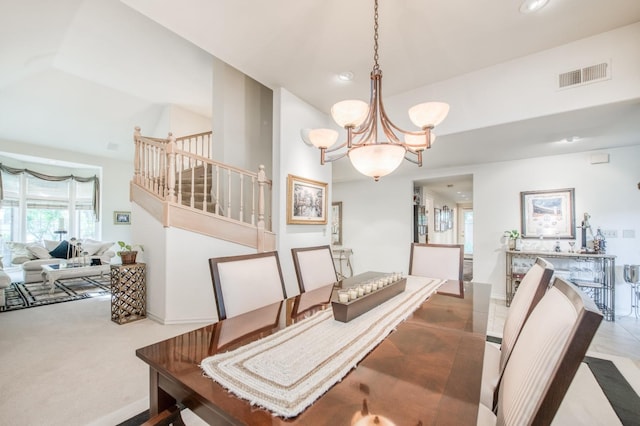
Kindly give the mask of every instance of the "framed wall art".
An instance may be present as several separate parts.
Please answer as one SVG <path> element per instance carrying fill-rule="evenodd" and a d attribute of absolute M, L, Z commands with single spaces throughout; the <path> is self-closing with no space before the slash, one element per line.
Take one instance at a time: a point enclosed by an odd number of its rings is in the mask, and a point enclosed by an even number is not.
<path fill-rule="evenodd" d="M 331 245 L 342 245 L 342 202 L 332 202 L 331 229 Z"/>
<path fill-rule="evenodd" d="M 114 211 L 114 224 L 119 225 L 130 225 L 131 223 L 131 212 L 127 211 Z"/>
<path fill-rule="evenodd" d="M 575 219 L 574 192 L 574 187 L 565 189 L 521 192 L 521 233 L 524 238 L 574 239 L 576 234 Z"/>
<path fill-rule="evenodd" d="M 442 213 L 440 208 L 434 208 L 434 231 L 437 232 L 441 232 L 442 230 Z"/>
<path fill-rule="evenodd" d="M 327 190 L 328 184 L 292 175 L 288 175 L 287 179 L 288 183 L 287 200 L 287 224 L 327 224 Z"/>

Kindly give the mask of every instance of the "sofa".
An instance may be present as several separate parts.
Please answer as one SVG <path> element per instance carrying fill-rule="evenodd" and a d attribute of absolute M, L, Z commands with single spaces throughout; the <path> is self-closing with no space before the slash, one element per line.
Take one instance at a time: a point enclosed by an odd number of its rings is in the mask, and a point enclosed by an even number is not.
<path fill-rule="evenodd" d="M 11 285 L 11 279 L 9 275 L 1 269 L 0 270 L 0 306 L 5 306 L 6 302 L 5 293 L 5 289 Z"/>
<path fill-rule="evenodd" d="M 59 264 L 63 262 L 72 263 L 91 263 L 92 259 L 100 259 L 101 264 L 110 264 L 116 253 L 112 249 L 114 242 L 98 241 L 89 239 L 81 240 L 52 241 L 45 240 L 41 243 L 10 243 L 12 254 L 12 265 L 21 265 L 23 273 L 23 279 L 25 283 L 42 282 L 42 265 Z"/>

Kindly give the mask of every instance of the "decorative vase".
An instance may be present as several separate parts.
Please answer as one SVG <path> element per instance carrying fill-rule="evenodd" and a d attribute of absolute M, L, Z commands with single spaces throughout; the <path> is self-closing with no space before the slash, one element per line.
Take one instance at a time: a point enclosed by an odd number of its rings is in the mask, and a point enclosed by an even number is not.
<path fill-rule="evenodd" d="M 135 264 L 136 262 L 137 251 L 124 251 L 120 253 L 122 264 L 128 265 L 126 264 Z"/>
<path fill-rule="evenodd" d="M 514 239 L 509 238 L 508 241 L 508 249 L 511 250 L 515 250 L 516 248 L 516 240 Z"/>
<path fill-rule="evenodd" d="M 521 251 L 522 249 L 523 242 L 521 238 L 518 238 L 513 241 L 515 241 L 514 246 L 514 250 L 517 251 Z"/>

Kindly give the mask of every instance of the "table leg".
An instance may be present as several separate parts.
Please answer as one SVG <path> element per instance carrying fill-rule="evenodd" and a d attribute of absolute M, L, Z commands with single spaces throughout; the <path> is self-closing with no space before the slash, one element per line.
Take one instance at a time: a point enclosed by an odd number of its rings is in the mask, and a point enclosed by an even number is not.
<path fill-rule="evenodd" d="M 164 410 L 176 405 L 176 400 L 170 395 L 160 388 L 159 383 L 160 374 L 152 367 L 150 367 L 150 417 L 154 417 Z"/>

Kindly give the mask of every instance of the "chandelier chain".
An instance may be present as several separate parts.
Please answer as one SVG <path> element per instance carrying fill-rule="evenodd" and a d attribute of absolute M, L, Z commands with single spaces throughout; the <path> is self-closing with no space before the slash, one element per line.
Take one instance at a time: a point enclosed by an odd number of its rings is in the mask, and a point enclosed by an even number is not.
<path fill-rule="evenodd" d="M 374 65 L 373 70 L 379 70 L 379 66 L 378 61 L 379 57 L 378 52 L 378 0 L 375 0 L 374 7 Z"/>

